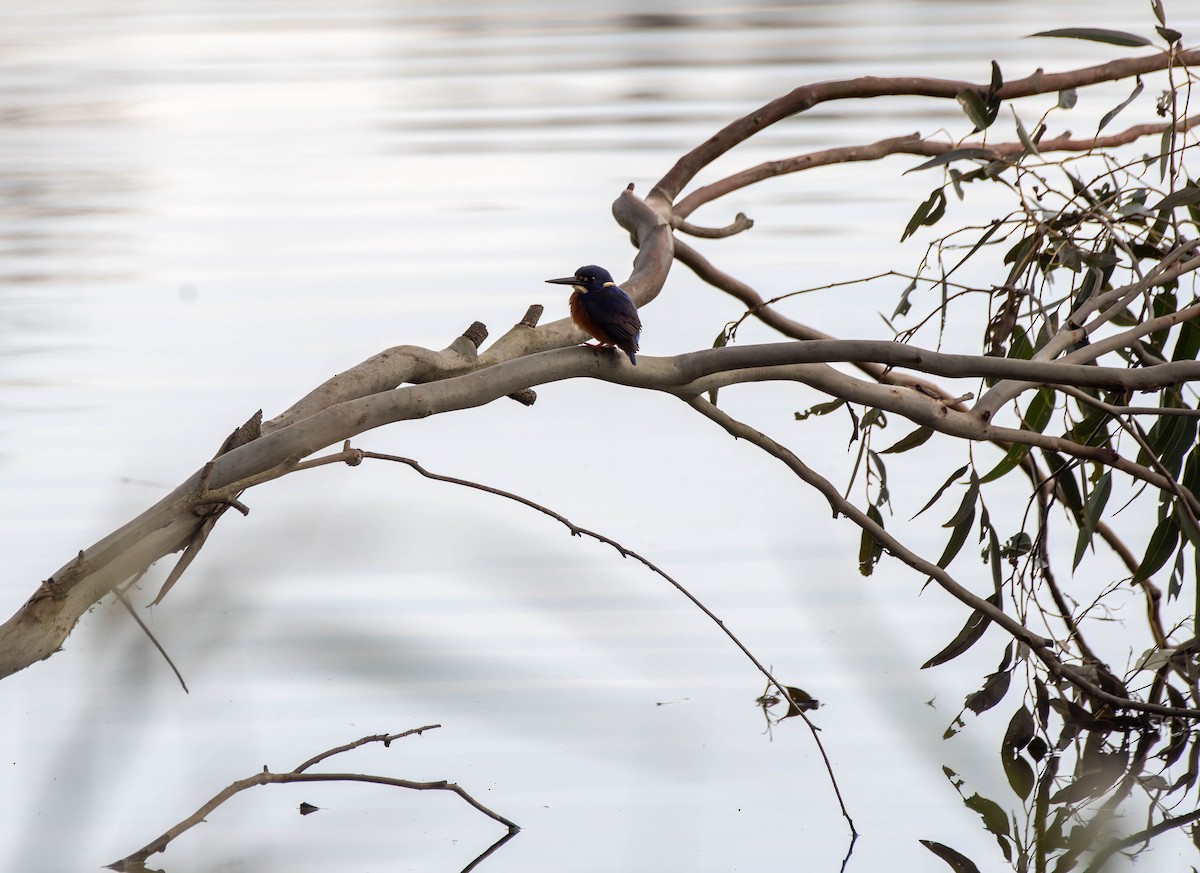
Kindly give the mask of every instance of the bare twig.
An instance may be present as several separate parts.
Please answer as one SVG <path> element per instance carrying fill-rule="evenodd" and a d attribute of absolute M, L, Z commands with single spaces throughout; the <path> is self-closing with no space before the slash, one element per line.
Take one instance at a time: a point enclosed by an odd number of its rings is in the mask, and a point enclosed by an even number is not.
<path fill-rule="evenodd" d="M 263 771 L 229 785 L 192 814 L 137 851 L 109 865 L 108 869 L 123 871 L 140 870 L 145 859 L 156 853 L 163 852 L 174 839 L 205 820 L 208 815 L 241 791 L 261 785 L 309 782 L 355 782 L 385 785 L 422 791 L 427 790 L 449 791 L 457 795 L 475 809 L 506 827 L 510 836 L 521 830 L 518 825 L 483 805 L 457 784 L 444 781 L 422 782 L 358 773 L 305 773 L 308 768 L 335 755 L 369 743 L 379 742 L 386 746 L 398 739 L 441 727 L 435 723 L 395 734 L 383 734 L 364 737 L 351 743 L 320 753 L 289 772 L 275 774 L 264 767 Z M 479 858 L 484 857 L 503 843 L 498 843 Z"/>
<path fill-rule="evenodd" d="M 657 565 L 637 552 L 602 534 L 580 526 L 550 508 L 517 494 L 473 481 L 431 472 L 414 459 L 362 450 L 348 450 L 356 452 L 362 457 L 392 462 L 406 465 L 424 477 L 432 480 L 460 486 L 505 498 L 532 509 L 557 521 L 569 530 L 572 536 L 587 537 L 614 548 L 623 558 L 632 558 L 669 583 L 721 629 L 762 675 L 794 706 L 809 728 L 823 760 L 842 813 L 850 828 L 852 835 L 858 835 L 853 822 L 846 807 L 829 758 L 820 739 L 817 728 L 804 713 L 802 707 L 803 701 L 794 701 L 786 686 L 774 677 L 772 671 L 759 660 L 716 614 L 679 582 Z"/>
<path fill-rule="evenodd" d="M 114 595 L 126 610 L 131 617 L 152 643 L 173 671 L 185 692 L 190 693 L 183 676 L 166 651 L 130 603 L 123 590 L 115 588 Z"/>

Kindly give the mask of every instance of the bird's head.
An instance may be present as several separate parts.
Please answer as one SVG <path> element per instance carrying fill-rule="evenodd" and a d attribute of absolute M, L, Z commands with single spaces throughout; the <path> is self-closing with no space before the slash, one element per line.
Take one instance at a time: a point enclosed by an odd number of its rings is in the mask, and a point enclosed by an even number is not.
<path fill-rule="evenodd" d="M 572 285 L 578 291 L 585 293 L 591 290 L 598 290 L 602 288 L 615 286 L 612 276 L 607 270 L 595 265 L 587 265 L 579 268 L 573 276 L 549 280 L 545 282 L 552 284 Z"/>

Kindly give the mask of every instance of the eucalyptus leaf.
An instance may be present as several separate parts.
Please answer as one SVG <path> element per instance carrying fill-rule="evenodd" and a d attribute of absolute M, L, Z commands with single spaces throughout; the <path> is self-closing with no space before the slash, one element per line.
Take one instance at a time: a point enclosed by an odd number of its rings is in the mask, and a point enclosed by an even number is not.
<path fill-rule="evenodd" d="M 979 869 L 975 863 L 965 856 L 953 849 L 939 842 L 921 839 L 919 842 L 950 866 L 954 873 L 979 873 Z"/>
<path fill-rule="evenodd" d="M 945 165 L 959 160 L 972 159 L 986 159 L 991 160 L 995 158 L 995 152 L 989 149 L 974 147 L 964 147 L 949 150 L 915 167 L 909 169 L 904 172 L 905 175 L 923 170 Z"/>
<path fill-rule="evenodd" d="M 969 469 L 969 464 L 964 464 L 948 477 L 929 500 L 912 518 L 913 520 L 933 506 L 951 484 L 952 484 Z"/>
<path fill-rule="evenodd" d="M 948 645 L 922 665 L 920 669 L 925 669 L 943 664 L 957 657 L 967 651 L 982 637 L 990 622 L 990 618 L 984 612 L 977 610 L 971 613 L 963 627 L 952 641 Z M 985 599 L 995 607 L 1001 607 L 1001 598 L 997 592 Z"/>
<path fill-rule="evenodd" d="M 1111 493 L 1111 472 L 1105 472 L 1098 480 L 1087 499 L 1084 508 L 1082 522 L 1080 526 L 1072 568 L 1077 568 L 1090 541 Z"/>
<path fill-rule="evenodd" d="M 881 543 L 867 530 L 863 530 L 861 534 L 859 557 L 859 571 L 862 576 L 871 576 L 882 554 L 883 548 Z M 867 508 L 867 515 L 882 527 L 884 523 L 881 514 L 876 506 L 872 505 Z"/>
<path fill-rule="evenodd" d="M 1140 35 L 1127 32 L 1100 28 L 1078 27 L 1051 30 L 1034 33 L 1029 37 L 1069 38 L 1099 42 L 1119 46 L 1132 47 L 1152 46 L 1152 41 Z"/>
<path fill-rule="evenodd" d="M 1149 580 L 1170 558 L 1175 550 L 1179 539 L 1180 527 L 1173 513 L 1165 516 L 1159 523 L 1150 537 L 1145 554 L 1134 575 L 1135 580 Z"/>
<path fill-rule="evenodd" d="M 916 429 L 900 440 L 891 446 L 881 451 L 880 454 L 896 454 L 904 452 L 922 445 L 930 439 L 934 432 L 933 427 L 921 426 Z"/>
<path fill-rule="evenodd" d="M 1006 670 L 1002 670 L 988 675 L 981 689 L 967 696 L 965 703 L 965 707 L 978 715 L 994 707 L 1002 700 L 1010 685 L 1011 673 Z"/>
<path fill-rule="evenodd" d="M 1188 185 L 1167 195 L 1153 207 L 1148 207 L 1150 211 L 1155 212 L 1165 209 L 1173 209 L 1181 206 L 1200 202 L 1200 187 L 1190 182 Z"/>
<path fill-rule="evenodd" d="M 1145 87 L 1140 76 L 1137 77 L 1135 86 L 1131 94 L 1120 104 L 1103 116 L 1097 128 L 1097 132 L 1104 129 L 1110 121 L 1136 99 Z"/>

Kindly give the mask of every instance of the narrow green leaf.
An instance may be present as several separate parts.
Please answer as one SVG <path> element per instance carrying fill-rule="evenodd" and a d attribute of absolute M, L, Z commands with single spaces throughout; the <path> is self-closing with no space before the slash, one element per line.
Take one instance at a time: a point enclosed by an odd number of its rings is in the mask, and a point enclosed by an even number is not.
<path fill-rule="evenodd" d="M 886 428 L 887 424 L 887 419 L 885 414 L 877 407 L 867 409 L 862 418 L 860 430 L 865 430 L 872 427 Z"/>
<path fill-rule="evenodd" d="M 903 291 L 897 306 L 892 316 L 893 320 L 899 316 L 907 315 L 911 308 L 911 304 L 909 300 L 910 295 L 917 288 L 917 280 L 913 279 Z"/>
<path fill-rule="evenodd" d="M 1151 6 L 1160 26 L 1166 26 L 1165 14 L 1162 3 L 1162 0 L 1151 0 Z"/>
<path fill-rule="evenodd" d="M 969 463 L 961 467 L 949 476 L 945 482 L 941 485 L 930 499 L 910 520 L 914 519 L 929 509 L 942 495 L 949 486 L 969 469 Z"/>
<path fill-rule="evenodd" d="M 1039 32 L 1029 35 L 1034 37 L 1070 38 L 1100 42 L 1117 46 L 1134 47 L 1148 46 L 1152 45 L 1152 41 L 1139 35 L 1127 32 L 1100 28 L 1074 27 Z"/>
<path fill-rule="evenodd" d="M 1167 590 L 1167 597 L 1169 602 L 1177 599 L 1182 591 L 1186 564 L 1185 557 L 1186 548 L 1181 547 L 1177 552 L 1176 557 L 1168 583 Z"/>
<path fill-rule="evenodd" d="M 976 131 L 981 131 L 989 127 L 994 121 L 998 113 L 1000 101 L 990 96 L 986 99 L 973 89 L 967 88 L 958 92 L 956 98 L 962 107 L 965 114 L 974 126 Z"/>
<path fill-rule="evenodd" d="M 1135 580 L 1149 580 L 1166 562 L 1174 552 L 1179 539 L 1180 528 L 1179 523 L 1174 514 L 1168 514 L 1159 523 L 1150 537 L 1145 554 L 1134 576 Z"/>
<path fill-rule="evenodd" d="M 1105 472 L 1099 479 L 1089 495 L 1085 504 L 1082 521 L 1079 532 L 1072 569 L 1077 568 L 1087 547 L 1090 543 L 1097 524 L 1103 512 L 1111 491 L 1111 472 Z"/>
<path fill-rule="evenodd" d="M 824 402 L 817 404 L 802 412 L 794 412 L 795 420 L 802 421 L 812 416 L 823 416 L 836 410 L 845 404 L 845 400 L 840 399 Z"/>
<path fill-rule="evenodd" d="M 925 662 L 920 669 L 925 669 L 941 665 L 959 656 L 971 648 L 983 635 L 991 621 L 989 617 L 984 612 L 976 610 L 971 613 L 963 627 L 952 641 L 938 653 Z M 994 606 L 1001 607 L 1001 598 L 999 594 L 995 593 L 985 599 Z"/>
<path fill-rule="evenodd" d="M 988 95 L 992 97 L 1000 90 L 1003 85 L 1003 77 L 997 60 L 991 60 L 991 77 Z"/>
<path fill-rule="evenodd" d="M 975 516 L 975 507 L 972 505 L 967 516 L 962 519 L 952 530 L 951 535 L 943 552 L 937 563 L 938 567 L 945 568 L 955 558 L 961 549 L 973 525 Z"/>
<path fill-rule="evenodd" d="M 996 466 L 981 478 L 982 484 L 997 480 L 1008 473 L 1018 465 L 1028 452 L 1030 447 L 1025 444 L 1012 444 L 1006 454 Z"/>
<path fill-rule="evenodd" d="M 943 526 L 947 528 L 958 526 L 963 520 L 969 516 L 973 519 L 975 505 L 978 499 L 979 491 L 979 479 L 972 473 L 969 487 L 955 513 Z"/>
<path fill-rule="evenodd" d="M 934 190 L 928 198 L 918 206 L 906 227 L 901 239 L 901 243 L 914 233 L 920 227 L 934 224 L 944 215 L 946 204 L 946 198 L 944 193 L 940 188 Z"/>
<path fill-rule="evenodd" d="M 1191 516 L 1179 505 L 1177 497 L 1176 508 L 1173 514 L 1180 531 L 1193 548 L 1200 552 L 1200 531 L 1193 522 Z"/>
<path fill-rule="evenodd" d="M 1156 453 L 1159 461 L 1173 476 L 1178 475 L 1184 455 L 1195 443 L 1197 430 L 1197 419 L 1183 416 L 1161 416 L 1154 424 L 1147 435 L 1147 442 Z M 1139 452 L 1138 463 L 1149 464 L 1150 460 L 1144 449 Z"/>
<path fill-rule="evenodd" d="M 1181 325 L 1180 332 L 1174 348 L 1171 361 L 1189 360 L 1195 360 L 1200 353 L 1200 329 L 1194 320 L 1188 320 Z"/>
<path fill-rule="evenodd" d="M 1104 115 L 1098 125 L 1097 132 L 1104 129 L 1110 121 L 1130 104 L 1141 92 L 1145 88 L 1140 76 L 1136 78 L 1136 85 L 1129 97 L 1116 107 Z"/>
<path fill-rule="evenodd" d="M 917 208 L 907 224 L 902 234 L 901 243 L 910 236 L 923 224 L 931 206 L 931 201 L 928 199 L 919 204 Z"/>
<path fill-rule="evenodd" d="M 1079 512 L 1083 506 L 1083 501 L 1073 474 L 1073 467 L 1063 456 L 1048 450 L 1043 450 L 1043 455 L 1047 462 L 1049 474 L 1054 477 L 1058 494 L 1064 505 L 1073 512 Z"/>
<path fill-rule="evenodd" d="M 1044 388 L 1038 390 L 1031 402 L 1023 418 L 1023 428 L 1040 434 L 1048 424 L 1054 408 L 1055 393 L 1052 389 Z"/>
<path fill-rule="evenodd" d="M 1156 26 L 1155 31 L 1170 45 L 1174 45 L 1181 42 L 1183 35 L 1181 32 L 1164 26 Z"/>
<path fill-rule="evenodd" d="M 919 842 L 947 864 L 948 864 L 954 873 L 979 873 L 979 868 L 970 859 L 953 849 L 939 842 L 921 839 Z"/>
<path fill-rule="evenodd" d="M 1024 429 L 1041 433 L 1050 420 L 1054 407 L 1054 391 L 1047 388 L 1041 388 L 1035 395 L 1024 416 Z M 1028 452 L 1030 447 L 1026 444 L 1014 443 L 1010 447 L 1005 456 L 994 468 L 981 478 L 981 484 L 997 480 L 1015 468 Z"/>
<path fill-rule="evenodd" d="M 1032 549 L 1032 540 L 1029 534 L 1024 531 L 1020 531 L 1007 540 L 1001 552 L 1003 558 L 1019 558 L 1029 553 Z"/>
<path fill-rule="evenodd" d="M 862 576 L 871 576 L 883 552 L 882 544 L 872 535 L 867 531 L 863 529 L 860 541 L 859 564 L 859 571 Z M 884 523 L 881 514 L 876 506 L 872 505 L 867 508 L 867 515 L 874 521 L 882 527 Z"/>
<path fill-rule="evenodd" d="M 896 454 L 904 452 L 922 445 L 930 439 L 934 432 L 933 427 L 921 426 L 916 429 L 900 440 L 888 448 L 881 450 L 880 454 Z"/>
<path fill-rule="evenodd" d="M 987 560 L 991 567 L 994 589 L 995 605 L 1001 606 L 1000 600 L 1003 581 L 1001 563 L 1001 551 L 997 534 L 994 528 L 989 523 L 988 533 Z"/>
<path fill-rule="evenodd" d="M 1034 351 L 1032 343 L 1029 339 L 1028 334 L 1019 324 L 1013 327 L 1012 338 L 1007 356 L 1012 359 L 1029 360 L 1032 356 Z"/>
<path fill-rule="evenodd" d="M 1148 207 L 1150 211 L 1155 212 L 1165 209 L 1173 209 L 1181 206 L 1200 202 L 1200 186 L 1190 183 L 1183 187 L 1165 196 L 1159 203 L 1152 207 Z"/>
<path fill-rule="evenodd" d="M 1025 150 L 1026 154 L 1036 156 L 1040 154 L 1034 141 L 1030 137 L 1021 120 L 1014 109 L 1013 115 L 1019 140 L 1022 144 Z"/>
<path fill-rule="evenodd" d="M 945 165 L 959 160 L 970 159 L 985 159 L 990 160 L 995 159 L 996 155 L 992 150 L 976 147 L 964 147 L 947 151 L 917 166 L 905 171 L 905 175 L 910 173 Z"/>

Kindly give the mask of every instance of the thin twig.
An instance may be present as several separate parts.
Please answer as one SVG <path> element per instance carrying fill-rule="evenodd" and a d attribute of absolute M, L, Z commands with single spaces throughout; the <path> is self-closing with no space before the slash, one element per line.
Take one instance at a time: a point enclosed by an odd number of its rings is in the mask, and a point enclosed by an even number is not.
<path fill-rule="evenodd" d="M 166 651 L 134 609 L 121 588 L 115 588 L 114 594 L 118 600 L 159 652 L 175 674 L 185 693 L 190 693 L 180 672 Z"/>
<path fill-rule="evenodd" d="M 803 701 L 794 701 L 785 685 L 775 678 L 772 673 L 742 642 L 716 614 L 679 582 L 649 559 L 602 534 L 577 525 L 564 516 L 543 505 L 517 494 L 477 482 L 430 472 L 414 459 L 362 450 L 351 450 L 358 452 L 362 457 L 398 463 L 408 466 L 425 478 L 484 492 L 510 500 L 532 509 L 557 521 L 568 529 L 572 536 L 587 537 L 614 548 L 622 557 L 631 557 L 670 584 L 717 625 L 720 629 L 798 712 L 808 726 L 823 760 L 843 816 L 848 823 L 852 835 L 857 836 L 857 831 L 843 799 L 831 762 L 818 734 L 818 729 L 800 708 Z"/>
<path fill-rule="evenodd" d="M 351 743 L 322 752 L 289 772 L 275 773 L 264 767 L 261 772 L 231 784 L 217 794 L 188 817 L 179 822 L 142 848 L 107 867 L 119 871 L 142 870 L 145 859 L 154 854 L 163 852 L 174 839 L 205 820 L 208 815 L 241 791 L 260 785 L 323 782 L 353 782 L 385 785 L 416 790 L 436 790 L 453 792 L 478 811 L 506 827 L 510 838 L 521 829 L 518 825 L 483 805 L 458 785 L 447 781 L 423 782 L 357 773 L 307 773 L 306 769 L 333 756 L 369 743 L 381 742 L 386 746 L 398 739 L 441 727 L 437 723 L 393 734 L 381 734 L 364 737 Z M 482 854 L 473 865 L 503 844 L 502 840 Z"/>

